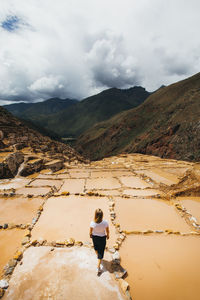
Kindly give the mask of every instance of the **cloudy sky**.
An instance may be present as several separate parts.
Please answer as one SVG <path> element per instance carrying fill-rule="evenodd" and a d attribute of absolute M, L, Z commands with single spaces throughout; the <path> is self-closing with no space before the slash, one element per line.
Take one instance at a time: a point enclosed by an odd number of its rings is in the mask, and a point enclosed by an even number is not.
<path fill-rule="evenodd" d="M 164 84 L 166 85 L 185 78 L 200 71 L 200 36 L 199 32 L 200 24 L 200 0 L 194 0 L 67 0 L 0 0 L 0 105 L 18 101 L 32 102 L 54 97 L 81 99 L 110 87 L 126 88 L 137 85 L 141 85 L 151 92 Z"/>

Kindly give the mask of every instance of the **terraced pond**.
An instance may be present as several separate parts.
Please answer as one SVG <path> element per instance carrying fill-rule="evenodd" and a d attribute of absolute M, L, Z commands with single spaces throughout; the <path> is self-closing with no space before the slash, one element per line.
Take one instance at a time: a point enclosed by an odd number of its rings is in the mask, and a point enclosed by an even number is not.
<path fill-rule="evenodd" d="M 67 272 L 73 272 L 73 279 L 77 286 L 85 286 L 84 275 L 101 289 L 102 299 L 109 299 L 107 295 L 113 299 L 126 299 L 131 296 L 137 300 L 158 300 L 162 299 L 179 300 L 199 299 L 200 289 L 200 262 L 199 258 L 200 244 L 200 199 L 198 193 L 199 181 L 192 177 L 189 186 L 184 183 L 188 174 L 196 168 L 195 164 L 136 154 L 106 158 L 101 161 L 93 162 L 89 164 L 65 164 L 65 168 L 57 172 L 47 170 L 37 173 L 26 178 L 20 177 L 9 180 L 0 180 L 0 250 L 1 254 L 0 263 L 0 271 L 5 278 L 4 266 L 15 256 L 17 251 L 23 253 L 24 258 L 15 259 L 17 264 L 6 278 L 11 283 L 3 298 L 8 299 L 33 299 L 38 287 L 41 293 L 36 295 L 42 299 L 66 299 L 64 293 L 73 299 L 85 296 L 97 299 L 98 290 L 85 291 L 82 295 L 73 286 L 68 290 L 52 284 L 53 276 L 58 276 L 64 285 L 70 285 L 71 279 Z M 111 236 L 107 243 L 107 250 L 104 265 L 104 272 L 100 278 L 96 277 L 95 268 L 96 260 L 89 235 L 89 225 L 95 210 L 99 206 L 104 212 L 104 217 L 110 224 Z M 110 267 L 112 263 L 112 254 L 119 251 L 121 258 L 121 266 L 127 270 L 125 281 L 115 281 L 116 273 Z M 43 274 L 44 280 L 40 285 L 36 282 L 37 274 Z M 119 284 L 124 287 L 127 281 L 130 286 L 129 291 L 125 288 L 119 288 Z M 40 264 L 40 260 L 45 262 L 45 265 Z M 71 271 L 75 268 L 76 272 Z"/>

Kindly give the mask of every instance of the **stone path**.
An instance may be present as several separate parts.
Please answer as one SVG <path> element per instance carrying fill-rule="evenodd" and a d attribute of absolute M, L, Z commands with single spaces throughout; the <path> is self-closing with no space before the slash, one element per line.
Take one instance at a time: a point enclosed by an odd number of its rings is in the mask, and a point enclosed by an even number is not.
<path fill-rule="evenodd" d="M 0 295 L 6 291 L 4 299 L 130 299 L 130 295 L 137 300 L 143 300 L 148 296 L 148 300 L 170 299 L 174 300 L 183 299 L 189 300 L 186 288 L 195 300 L 200 291 L 198 256 L 196 249 L 200 250 L 200 227 L 198 222 L 200 218 L 198 186 L 199 182 L 193 178 L 188 187 L 184 180 L 189 180 L 186 175 L 198 168 L 197 164 L 160 159 L 156 157 L 133 154 L 108 158 L 89 164 L 65 164 L 65 168 L 57 172 L 46 170 L 27 177 L 0 181 L 0 250 L 2 254 L 0 260 L 0 269 L 3 279 L 9 283 L 9 289 L 0 289 Z M 103 274 L 98 278 L 95 273 L 96 259 L 88 233 L 89 229 L 89 224 L 93 217 L 94 210 L 99 207 L 103 209 L 105 218 L 110 222 L 111 237 L 108 242 Z M 177 275 L 170 282 L 174 290 L 176 286 L 172 282 L 177 282 L 176 297 L 168 293 L 168 287 L 164 283 L 174 270 Z M 192 198 L 193 205 L 190 198 L 176 197 L 183 192 L 197 196 Z M 181 247 L 188 250 L 180 257 Z M 178 277 L 179 270 L 186 275 Z M 181 284 L 186 287 L 181 290 Z M 161 256 L 164 250 L 166 255 Z M 119 264 L 121 254 L 121 267 Z M 186 263 L 181 266 L 181 261 Z M 158 282 L 160 277 L 163 281 Z M 152 276 L 153 271 L 156 275 Z"/>

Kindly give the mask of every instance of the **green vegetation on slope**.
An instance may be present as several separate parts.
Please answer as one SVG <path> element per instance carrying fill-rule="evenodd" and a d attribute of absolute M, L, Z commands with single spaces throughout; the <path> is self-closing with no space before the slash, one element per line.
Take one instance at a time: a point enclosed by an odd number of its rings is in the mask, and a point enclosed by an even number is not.
<path fill-rule="evenodd" d="M 62 137 L 77 137 L 95 124 L 108 119 L 122 111 L 130 109 L 139 105 L 151 94 L 141 87 L 134 87 L 132 88 L 123 90 L 115 88 L 108 89 L 96 95 L 87 98 L 79 102 L 74 103 L 65 109 L 61 109 L 54 113 L 41 108 L 42 103 L 40 104 L 39 111 L 35 104 L 34 104 L 19 115 L 18 113 L 17 116 L 30 121 L 41 127 Z"/>
<path fill-rule="evenodd" d="M 92 159 L 99 159 L 108 156 L 125 152 L 129 153 L 134 152 L 157 155 L 161 157 L 165 157 L 188 160 L 200 160 L 200 136 L 199 132 L 200 128 L 200 72 L 192 77 L 164 88 L 160 89 L 149 97 L 143 104 L 133 109 L 120 113 L 107 121 L 97 124 L 84 133 L 79 138 L 76 146 L 79 152 Z"/>
<path fill-rule="evenodd" d="M 7 105 L 3 106 L 14 115 L 21 118 L 37 123 L 37 120 L 39 120 L 43 118 L 68 108 L 73 105 L 74 105 L 79 101 L 70 99 L 69 99 L 52 98 L 42 102 L 32 103 L 24 103 L 24 102 Z"/>

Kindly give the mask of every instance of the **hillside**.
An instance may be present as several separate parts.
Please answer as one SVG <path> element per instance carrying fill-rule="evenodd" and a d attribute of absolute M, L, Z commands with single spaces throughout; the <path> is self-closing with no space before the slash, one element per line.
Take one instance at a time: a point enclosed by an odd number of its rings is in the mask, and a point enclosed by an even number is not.
<path fill-rule="evenodd" d="M 17 104 L 7 107 L 8 109 L 12 108 L 12 112 L 18 116 L 31 121 L 40 126 L 63 137 L 76 137 L 95 124 L 108 119 L 122 111 L 130 109 L 139 105 L 151 94 L 141 87 L 134 87 L 129 89 L 124 90 L 113 88 L 104 91 L 96 95 L 87 98 L 79 102 L 74 103 L 66 108 L 59 109 L 58 111 L 46 111 L 48 107 L 41 108 L 42 103 L 31 104 L 25 111 L 21 112 L 16 111 Z M 55 100 L 55 106 L 58 104 Z M 44 104 L 48 102 L 45 100 Z"/>
<path fill-rule="evenodd" d="M 200 158 L 200 136 L 199 132 L 200 128 L 200 72 L 190 78 L 160 89 L 149 97 L 143 104 L 136 108 L 120 113 L 109 120 L 95 125 L 81 136 L 77 142 L 77 148 L 80 153 L 94 160 L 107 156 L 114 155 L 125 152 L 130 153 L 138 152 L 144 154 L 153 154 L 161 157 L 188 160 L 194 160 L 198 161 Z"/>
<path fill-rule="evenodd" d="M 73 149 L 67 145 L 50 139 L 49 137 L 43 135 L 37 131 L 28 127 L 26 124 L 16 118 L 2 107 L 0 107 L 0 179 L 5 178 L 13 178 L 20 170 L 20 175 L 25 176 L 41 170 L 49 168 L 57 171 L 63 167 L 65 162 L 80 161 L 84 161 L 80 155 Z M 21 170 L 19 169 L 21 165 Z"/>
<path fill-rule="evenodd" d="M 77 103 L 77 100 L 68 99 L 52 98 L 42 102 L 32 103 L 24 103 L 24 102 L 7 105 L 3 106 L 14 115 L 21 118 L 31 121 L 38 120 L 44 116 L 45 116 L 56 113 L 65 109 Z"/>

